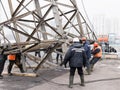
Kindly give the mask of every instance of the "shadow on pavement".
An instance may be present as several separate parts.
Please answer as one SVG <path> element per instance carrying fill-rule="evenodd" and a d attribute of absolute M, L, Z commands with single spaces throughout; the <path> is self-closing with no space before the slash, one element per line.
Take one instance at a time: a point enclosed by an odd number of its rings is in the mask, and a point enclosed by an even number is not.
<path fill-rule="evenodd" d="M 0 80 L 0 90 L 25 90 L 39 85 L 49 81 L 52 79 L 53 79 L 67 73 L 69 71 L 67 70 L 63 70 L 65 69 L 60 70 L 52 69 L 50 70 L 39 70 L 38 72 L 39 76 L 37 77 L 28 77 L 14 76 L 9 76 L 5 75 L 3 79 Z"/>

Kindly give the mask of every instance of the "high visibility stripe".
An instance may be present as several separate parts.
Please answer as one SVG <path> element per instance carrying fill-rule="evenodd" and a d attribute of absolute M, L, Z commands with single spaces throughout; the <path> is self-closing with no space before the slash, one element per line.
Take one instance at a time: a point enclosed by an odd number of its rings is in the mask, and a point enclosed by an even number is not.
<path fill-rule="evenodd" d="M 10 55 L 9 54 L 7 58 L 9 59 L 7 60 L 15 60 L 16 56 L 11 54 Z"/>

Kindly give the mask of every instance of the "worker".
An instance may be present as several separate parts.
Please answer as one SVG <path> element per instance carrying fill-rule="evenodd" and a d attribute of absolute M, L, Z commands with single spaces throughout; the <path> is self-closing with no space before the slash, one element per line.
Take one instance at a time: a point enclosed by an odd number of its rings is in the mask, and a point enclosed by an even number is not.
<path fill-rule="evenodd" d="M 15 63 L 18 67 L 20 69 L 21 73 L 25 73 L 24 72 L 21 62 L 20 63 L 21 57 L 21 53 L 18 53 L 14 54 L 10 53 L 8 56 L 9 63 L 8 68 L 8 75 L 11 76 L 12 75 L 11 71 L 14 64 Z"/>
<path fill-rule="evenodd" d="M 87 58 L 86 65 L 87 69 L 86 70 L 89 76 L 91 74 L 90 67 L 90 62 L 91 54 L 91 50 L 89 40 L 88 42 L 86 37 L 82 37 L 82 39 L 81 39 L 84 47 Z"/>
<path fill-rule="evenodd" d="M 40 57 L 41 57 L 40 53 L 40 49 L 39 49 L 35 51 L 35 56 L 39 55 L 37 56 Z"/>
<path fill-rule="evenodd" d="M 62 50 L 62 48 L 57 48 L 56 51 L 60 52 L 58 53 L 57 52 L 56 59 L 56 64 L 58 64 L 58 60 L 60 56 L 61 64 L 63 59 L 62 54 L 58 54 L 64 52 Z"/>
<path fill-rule="evenodd" d="M 73 86 L 74 75 L 76 70 L 76 67 L 78 72 L 78 73 L 80 77 L 81 83 L 80 85 L 82 86 L 86 85 L 84 83 L 84 79 L 83 68 L 82 70 L 83 64 L 85 67 L 87 56 L 86 58 L 86 54 L 81 41 L 80 43 L 78 38 L 74 38 L 73 41 L 73 43 L 70 47 L 65 55 L 64 60 L 62 64 L 59 64 L 62 66 L 64 64 L 66 68 L 67 61 L 68 62 L 69 62 L 70 69 L 69 82 L 69 88 L 72 88 Z"/>
<path fill-rule="evenodd" d="M 4 53 L 5 49 L 4 48 L 1 52 L 0 57 L 0 79 L 4 78 L 3 77 L 2 73 L 4 68 L 5 61 L 7 60 L 7 57 Z"/>
<path fill-rule="evenodd" d="M 102 50 L 100 45 L 96 42 L 95 41 L 94 46 L 92 50 L 93 57 L 90 62 L 91 71 L 93 71 L 94 64 L 95 65 L 98 61 L 98 59 L 99 61 L 102 56 Z"/>

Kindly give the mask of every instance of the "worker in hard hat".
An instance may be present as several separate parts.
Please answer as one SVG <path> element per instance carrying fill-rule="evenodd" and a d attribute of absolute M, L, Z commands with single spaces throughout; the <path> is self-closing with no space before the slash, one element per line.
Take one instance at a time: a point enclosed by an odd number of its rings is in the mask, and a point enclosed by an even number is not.
<path fill-rule="evenodd" d="M 93 67 L 95 64 L 96 62 L 97 64 L 98 59 L 99 61 L 102 56 L 102 50 L 100 45 L 96 42 L 92 45 L 94 46 L 92 50 L 93 57 L 91 61 L 90 60 L 91 71 L 93 71 Z"/>
<path fill-rule="evenodd" d="M 85 67 L 86 61 L 87 57 L 86 59 L 86 54 L 82 44 L 82 42 L 80 42 L 78 38 L 73 38 L 73 43 L 70 47 L 65 55 L 63 63 L 66 67 L 67 62 L 69 62 L 70 69 L 69 82 L 69 88 L 72 88 L 73 87 L 73 83 L 75 71 L 77 68 L 78 73 L 80 77 L 81 83 L 81 84 L 79 85 L 84 86 L 84 79 L 83 68 L 82 70 L 83 64 Z"/>
<path fill-rule="evenodd" d="M 89 61 L 91 57 L 91 50 L 89 40 L 88 42 L 86 37 L 82 37 L 81 39 L 84 47 L 87 58 L 86 65 L 87 69 L 86 70 L 89 76 L 91 74 L 90 67 L 90 61 Z"/>

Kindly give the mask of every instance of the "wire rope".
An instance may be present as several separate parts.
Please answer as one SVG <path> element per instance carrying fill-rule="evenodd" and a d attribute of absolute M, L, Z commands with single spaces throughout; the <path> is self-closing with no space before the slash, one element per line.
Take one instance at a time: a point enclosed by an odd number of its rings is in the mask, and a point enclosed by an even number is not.
<path fill-rule="evenodd" d="M 7 19 L 8 21 L 8 18 L 7 13 L 3 4 L 1 0 L 0 1 L 0 2 L 2 6 L 2 7 Z"/>
<path fill-rule="evenodd" d="M 83 9 L 85 13 L 86 17 L 88 20 L 88 21 L 92 27 L 93 30 L 92 31 L 94 30 L 95 31 L 94 27 L 89 18 L 85 7 L 84 2 L 85 1 L 81 0 L 81 3 L 83 7 Z"/>

